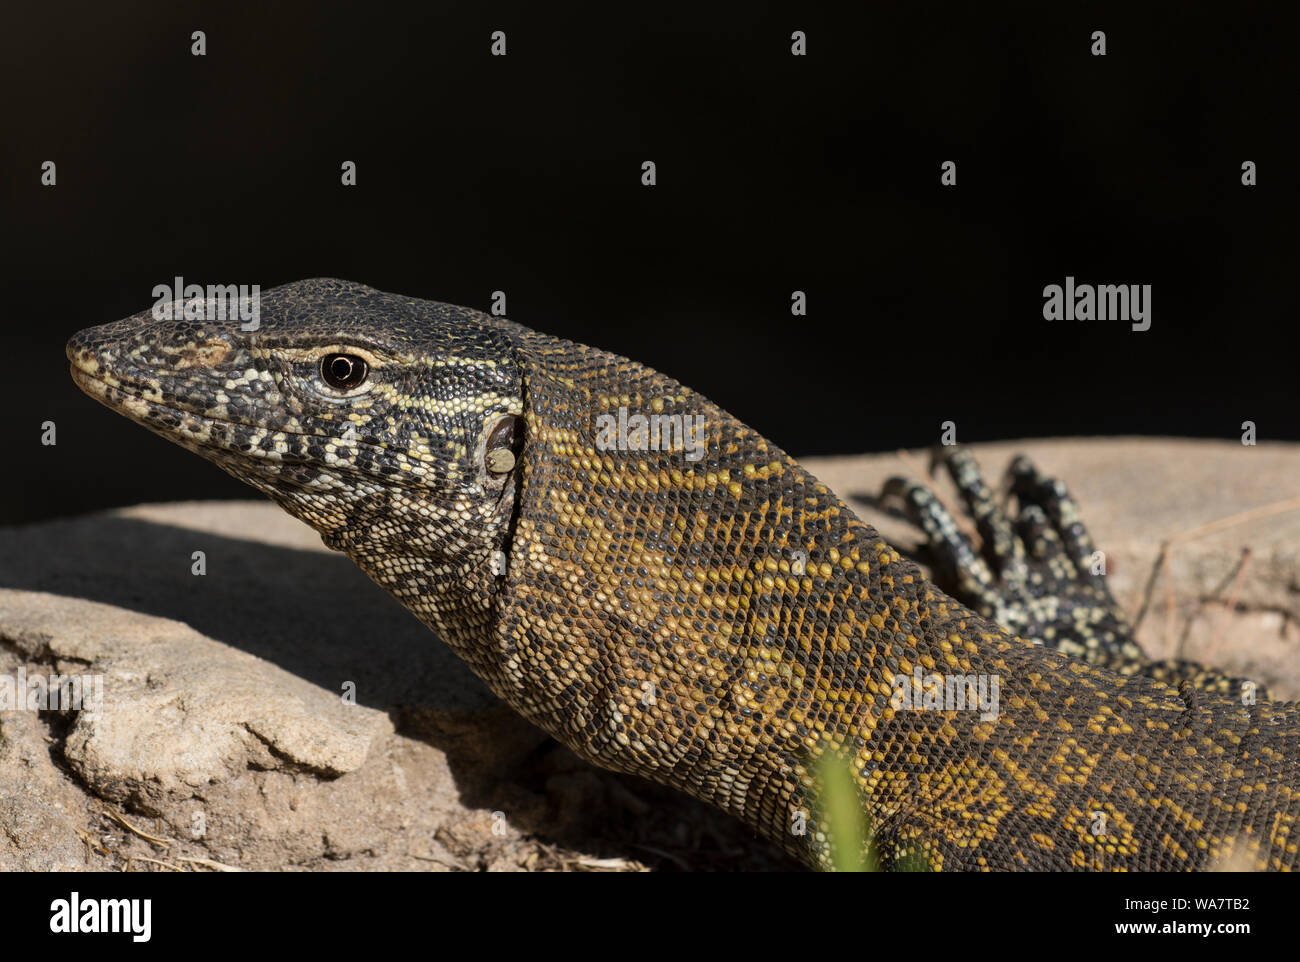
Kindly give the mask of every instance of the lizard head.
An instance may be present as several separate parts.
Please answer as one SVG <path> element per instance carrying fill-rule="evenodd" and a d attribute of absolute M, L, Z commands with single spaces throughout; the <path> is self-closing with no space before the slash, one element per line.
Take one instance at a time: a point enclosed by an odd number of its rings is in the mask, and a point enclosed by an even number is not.
<path fill-rule="evenodd" d="M 360 284 L 320 279 L 292 283 L 261 294 L 256 325 L 243 321 L 234 310 L 215 311 L 213 298 L 162 299 L 151 311 L 77 333 L 66 346 L 74 381 L 88 394 L 118 412 L 210 460 L 317 529 L 328 546 L 362 554 L 371 546 L 400 539 L 415 551 L 449 554 L 484 543 L 509 515 L 515 461 L 523 442 L 523 377 L 508 324 L 467 309 L 383 293 Z M 427 545 L 411 544 L 413 532 L 392 519 L 414 515 L 427 521 Z"/>

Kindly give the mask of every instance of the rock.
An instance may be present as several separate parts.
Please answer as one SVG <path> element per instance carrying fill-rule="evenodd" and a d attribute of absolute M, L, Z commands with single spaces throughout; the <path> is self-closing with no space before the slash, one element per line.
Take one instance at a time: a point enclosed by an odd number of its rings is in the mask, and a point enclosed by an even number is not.
<path fill-rule="evenodd" d="M 387 714 L 363 706 L 353 705 L 262 660 L 208 639 L 181 622 L 148 616 L 107 605 L 42 593 L 0 589 L 0 633 L 31 660 L 55 663 L 60 673 L 102 677 L 102 704 L 78 711 L 64 748 L 64 759 L 105 799 L 121 801 L 130 797 L 138 808 L 166 796 L 180 799 L 253 766 L 265 769 L 297 767 L 332 778 L 360 768 L 374 740 L 393 731 Z"/>
<path fill-rule="evenodd" d="M 19 871 L 68 871 L 83 868 L 86 846 L 80 834 L 87 820 L 89 801 L 81 787 L 51 763 L 45 727 L 35 712 L 0 712 L 0 872 Z"/>

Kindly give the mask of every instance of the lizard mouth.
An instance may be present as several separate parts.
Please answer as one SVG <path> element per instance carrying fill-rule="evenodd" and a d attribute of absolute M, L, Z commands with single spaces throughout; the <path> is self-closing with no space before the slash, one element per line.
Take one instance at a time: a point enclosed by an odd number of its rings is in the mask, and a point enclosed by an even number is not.
<path fill-rule="evenodd" d="M 252 443 L 241 443 L 240 437 L 258 431 L 258 426 L 243 421 L 222 419 L 164 403 L 146 396 L 146 388 L 138 382 L 107 373 L 94 359 L 76 355 L 69 347 L 70 371 L 73 381 L 84 393 L 105 406 L 173 442 L 214 459 L 219 454 L 222 461 L 264 463 L 264 470 L 275 470 L 274 465 L 305 465 L 313 462 L 310 454 L 281 449 L 271 451 Z M 280 430 L 278 434 L 303 442 L 328 439 L 328 435 Z M 358 443 L 378 451 L 386 450 L 385 446 L 360 439 Z M 335 466 L 340 473 L 352 473 L 345 468 Z"/>
<path fill-rule="evenodd" d="M 127 415 L 138 421 L 156 420 L 160 414 L 166 413 L 176 416 L 199 417 L 189 412 L 185 412 L 148 399 L 138 390 L 132 391 L 133 386 L 99 370 L 89 368 L 85 362 L 79 359 L 72 359 L 70 366 L 72 380 L 84 393 L 114 410 Z"/>
<path fill-rule="evenodd" d="M 113 410 L 149 428 L 185 435 L 199 444 L 211 439 L 211 447 L 227 447 L 221 443 L 223 430 L 226 436 L 255 429 L 257 425 L 223 417 L 221 411 L 212 411 L 201 397 L 191 400 L 182 384 L 188 377 L 177 373 L 195 369 L 194 382 L 205 388 L 212 382 L 217 383 L 215 371 L 206 376 L 200 369 L 206 366 L 188 355 L 165 366 L 150 367 L 131 356 L 110 363 L 101 355 L 93 336 L 102 328 L 91 328 L 74 335 L 65 348 L 73 381 L 84 393 Z M 222 357 L 213 345 L 208 345 L 201 357 L 208 360 Z"/>
<path fill-rule="evenodd" d="M 232 425 L 213 418 L 162 403 L 146 396 L 140 386 L 93 368 L 80 359 L 73 358 L 69 369 L 75 384 L 86 394 L 100 403 L 174 442 L 195 449 L 235 453 L 220 435 L 224 428 L 227 432 Z M 287 453 L 281 460 L 288 462 L 302 460 Z"/>

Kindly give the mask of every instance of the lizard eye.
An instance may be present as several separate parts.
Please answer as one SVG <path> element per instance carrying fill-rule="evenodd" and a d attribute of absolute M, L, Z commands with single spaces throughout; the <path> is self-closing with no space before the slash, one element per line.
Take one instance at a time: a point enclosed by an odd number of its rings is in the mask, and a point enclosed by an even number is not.
<path fill-rule="evenodd" d="M 367 362 L 357 355 L 333 353 L 323 356 L 321 363 L 321 376 L 328 385 L 339 390 L 349 390 L 355 388 L 365 381 L 368 371 Z"/>

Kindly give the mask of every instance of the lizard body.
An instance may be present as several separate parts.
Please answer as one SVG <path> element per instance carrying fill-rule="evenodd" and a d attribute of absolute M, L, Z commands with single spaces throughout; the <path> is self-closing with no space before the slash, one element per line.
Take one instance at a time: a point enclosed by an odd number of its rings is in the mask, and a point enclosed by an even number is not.
<path fill-rule="evenodd" d="M 1300 811 L 1300 708 L 1118 674 L 1015 636 L 942 593 L 792 458 L 695 392 L 638 363 L 471 310 L 384 293 L 344 281 L 312 279 L 263 293 L 261 329 L 245 334 L 235 322 L 153 320 L 148 313 L 81 332 L 67 346 L 75 381 L 92 396 L 261 490 L 350 557 L 448 643 L 495 692 L 528 719 L 597 765 L 651 778 L 718 805 L 812 866 L 829 866 L 832 838 L 815 768 L 822 757 L 847 758 L 868 819 L 870 842 L 885 868 L 918 857 L 938 869 L 1198 869 L 1222 863 L 1280 870 L 1299 864 L 1294 826 Z M 701 458 L 689 461 L 682 450 L 602 450 L 597 419 L 630 413 L 705 419 Z M 925 704 L 899 707 L 900 678 L 996 678 L 1000 701 L 994 713 Z"/>

